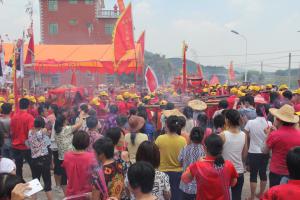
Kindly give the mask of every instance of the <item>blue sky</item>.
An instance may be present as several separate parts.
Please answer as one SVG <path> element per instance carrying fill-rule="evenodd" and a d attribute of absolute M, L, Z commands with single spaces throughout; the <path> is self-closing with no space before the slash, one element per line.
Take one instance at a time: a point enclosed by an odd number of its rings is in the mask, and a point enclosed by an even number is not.
<path fill-rule="evenodd" d="M 288 51 L 292 51 L 292 67 L 296 68 L 300 66 L 300 33 L 296 33 L 300 28 L 300 0 L 180 0 L 132 0 L 136 39 L 142 31 L 146 29 L 146 49 L 158 53 L 163 54 L 169 57 L 181 56 L 181 45 L 183 40 L 186 40 L 189 46 L 188 58 L 205 65 L 228 65 L 232 59 L 237 67 L 241 67 L 244 62 L 245 46 L 244 40 L 237 35 L 231 34 L 230 29 L 236 30 L 247 37 L 249 54 L 263 53 L 268 52 L 283 52 L 278 54 L 248 55 L 248 69 L 258 69 L 262 60 L 265 64 L 265 70 L 271 71 L 281 68 L 287 68 L 288 58 Z M 28 0 L 4 0 L 4 4 L 0 6 L 0 23 L 1 25 L 0 34 L 3 35 L 7 33 L 13 39 L 17 38 L 21 33 L 24 28 L 28 26 L 29 22 L 28 18 L 25 14 L 25 5 Z M 36 39 L 39 40 L 39 9 L 38 0 L 33 0 L 34 4 L 35 18 L 35 31 Z M 105 0 L 106 5 L 109 9 L 114 5 L 115 0 Z M 202 57 L 209 55 L 229 55 L 242 55 L 240 56 L 230 56 Z M 124 3 L 129 4 L 128 0 Z"/>

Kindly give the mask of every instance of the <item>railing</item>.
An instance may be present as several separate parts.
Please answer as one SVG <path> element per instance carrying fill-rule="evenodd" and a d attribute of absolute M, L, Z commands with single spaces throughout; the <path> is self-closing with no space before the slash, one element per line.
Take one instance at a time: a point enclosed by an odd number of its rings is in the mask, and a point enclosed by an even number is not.
<path fill-rule="evenodd" d="M 118 18 L 120 14 L 120 11 L 118 10 L 105 10 L 97 9 L 96 14 L 96 18 Z"/>

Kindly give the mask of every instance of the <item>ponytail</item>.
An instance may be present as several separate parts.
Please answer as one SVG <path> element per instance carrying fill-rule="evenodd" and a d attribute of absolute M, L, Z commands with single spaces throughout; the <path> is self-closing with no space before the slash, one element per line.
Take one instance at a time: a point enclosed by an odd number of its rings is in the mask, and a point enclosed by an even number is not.
<path fill-rule="evenodd" d="M 130 133 L 130 138 L 132 145 L 135 145 L 136 133 Z"/>
<path fill-rule="evenodd" d="M 214 164 L 216 168 L 222 168 L 225 162 L 223 157 L 222 156 L 223 145 L 223 141 L 221 137 L 219 135 L 215 134 L 210 134 L 205 140 L 205 145 L 207 149 L 208 154 L 215 157 L 215 159 Z"/>
<path fill-rule="evenodd" d="M 214 163 L 215 167 L 219 168 L 222 167 L 223 167 L 224 163 L 225 162 L 223 157 L 222 154 L 220 154 L 216 156 Z"/>
<path fill-rule="evenodd" d="M 63 115 L 59 115 L 59 117 L 58 115 L 55 121 L 54 129 L 56 133 L 57 134 L 61 133 L 62 129 L 63 129 L 64 123 L 66 119 Z"/>

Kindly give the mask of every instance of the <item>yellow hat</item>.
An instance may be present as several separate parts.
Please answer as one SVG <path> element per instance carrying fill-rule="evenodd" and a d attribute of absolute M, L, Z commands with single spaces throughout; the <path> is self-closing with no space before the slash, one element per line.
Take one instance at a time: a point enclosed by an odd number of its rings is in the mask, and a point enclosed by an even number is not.
<path fill-rule="evenodd" d="M 15 100 L 14 99 L 10 99 L 9 98 L 8 103 L 13 105 L 15 102 Z"/>
<path fill-rule="evenodd" d="M 247 95 L 246 94 L 239 90 L 237 94 L 239 98 L 240 97 Z"/>
<path fill-rule="evenodd" d="M 116 98 L 116 100 L 120 101 L 124 101 L 124 99 L 122 95 L 117 95 Z"/>
<path fill-rule="evenodd" d="M 160 100 L 160 105 L 162 106 L 167 105 L 168 102 L 166 100 L 162 100 L 161 102 Z"/>
<path fill-rule="evenodd" d="M 131 99 L 136 99 L 141 97 L 134 93 L 132 94 L 131 95 Z"/>
<path fill-rule="evenodd" d="M 94 105 L 99 106 L 100 105 L 99 98 L 98 97 L 94 97 L 90 102 L 91 105 Z"/>
<path fill-rule="evenodd" d="M 238 89 L 234 87 L 235 88 L 231 88 L 230 93 L 233 94 L 237 94 L 238 93 Z"/>
<path fill-rule="evenodd" d="M 131 96 L 129 92 L 124 92 L 123 94 L 123 98 L 127 99 L 131 97 L 129 96 Z"/>
<path fill-rule="evenodd" d="M 243 85 L 238 88 L 240 89 L 238 90 L 243 91 L 247 89 L 247 86 L 243 86 Z"/>
<path fill-rule="evenodd" d="M 266 87 L 268 89 L 272 89 L 273 88 L 272 84 L 267 84 Z"/>
<path fill-rule="evenodd" d="M 226 84 L 224 84 L 223 87 L 228 87 L 228 85 Z"/>
<path fill-rule="evenodd" d="M 288 88 L 288 86 L 286 84 L 282 84 L 281 86 L 280 84 L 279 90 L 289 89 Z"/>
<path fill-rule="evenodd" d="M 45 96 L 42 96 L 38 97 L 37 101 L 38 99 L 38 103 L 45 103 L 46 101 L 46 100 Z"/>
<path fill-rule="evenodd" d="M 14 94 L 9 94 L 8 97 L 10 99 L 14 99 Z"/>
<path fill-rule="evenodd" d="M 143 98 L 145 100 L 150 100 L 152 98 L 148 95 Z"/>
<path fill-rule="evenodd" d="M 298 88 L 298 89 L 293 91 L 293 94 L 297 94 L 300 95 L 300 88 Z"/>
<path fill-rule="evenodd" d="M 100 92 L 99 96 L 108 96 L 108 93 L 105 91 L 101 91 L 103 92 Z"/>
<path fill-rule="evenodd" d="M 30 96 L 29 101 L 33 102 L 31 103 L 36 103 L 37 102 L 35 97 L 34 96 Z"/>
<path fill-rule="evenodd" d="M 6 99 L 2 96 L 0 96 L 0 102 L 2 102 L 2 103 L 6 101 Z"/>

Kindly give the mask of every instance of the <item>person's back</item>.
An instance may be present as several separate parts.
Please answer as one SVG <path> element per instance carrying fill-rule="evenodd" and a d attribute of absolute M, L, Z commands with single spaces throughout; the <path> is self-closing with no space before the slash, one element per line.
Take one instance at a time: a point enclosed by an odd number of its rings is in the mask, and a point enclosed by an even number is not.
<path fill-rule="evenodd" d="M 133 163 L 135 163 L 135 159 L 137 150 L 140 144 L 143 142 L 148 140 L 148 136 L 146 134 L 140 133 L 130 133 L 125 135 L 125 142 L 127 146 L 130 160 Z M 131 136 L 134 134 L 136 136 Z M 134 139 L 131 138 L 134 137 Z"/>

